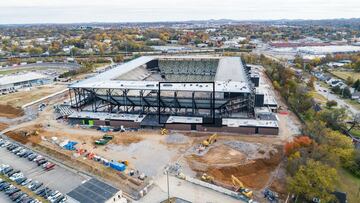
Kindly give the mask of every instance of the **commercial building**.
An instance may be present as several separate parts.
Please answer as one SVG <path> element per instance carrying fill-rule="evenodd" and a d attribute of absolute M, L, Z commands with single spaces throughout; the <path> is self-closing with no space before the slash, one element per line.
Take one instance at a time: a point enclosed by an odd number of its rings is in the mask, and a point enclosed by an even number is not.
<path fill-rule="evenodd" d="M 70 89 L 72 106 L 76 111 L 68 117 L 73 124 L 107 125 L 112 126 L 137 127 L 150 128 L 165 127 L 170 129 L 208 131 L 235 132 L 253 134 L 257 133 L 272 134 L 278 134 L 278 125 L 276 116 L 262 117 L 255 114 L 255 108 L 261 107 L 268 110 L 267 114 L 272 114 L 271 110 L 277 107 L 276 101 L 268 99 L 266 92 L 261 91 L 259 84 L 260 76 L 250 67 L 245 65 L 239 57 L 189 56 L 143 56 L 90 78 L 71 85 Z"/>
<path fill-rule="evenodd" d="M 20 74 L 8 75 L 1 77 L 0 78 L 0 93 L 4 94 L 6 93 L 13 92 L 21 88 L 25 87 L 29 87 L 44 84 L 48 82 L 48 80 L 46 76 L 38 73 L 33 72 L 29 72 L 29 73 Z"/>

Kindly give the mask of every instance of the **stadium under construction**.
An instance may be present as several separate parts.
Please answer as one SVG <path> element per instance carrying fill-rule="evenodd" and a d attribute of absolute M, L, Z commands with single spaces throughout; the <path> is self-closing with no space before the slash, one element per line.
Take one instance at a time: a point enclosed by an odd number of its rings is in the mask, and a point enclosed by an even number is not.
<path fill-rule="evenodd" d="M 260 85 L 260 74 L 254 69 L 243 63 L 240 57 L 190 56 L 142 56 L 92 77 L 70 85 L 71 106 L 74 110 L 68 117 L 70 123 L 99 126 L 146 128 L 156 128 L 165 127 L 169 129 L 220 132 L 230 132 L 254 134 L 278 134 L 278 118 L 271 112 L 277 109 L 277 103 L 273 97 L 269 98 L 266 90 Z"/>

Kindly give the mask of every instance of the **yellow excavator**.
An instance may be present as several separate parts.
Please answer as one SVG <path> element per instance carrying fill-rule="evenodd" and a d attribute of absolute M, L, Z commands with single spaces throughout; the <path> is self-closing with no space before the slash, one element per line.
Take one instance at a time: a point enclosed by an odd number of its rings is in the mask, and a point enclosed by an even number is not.
<path fill-rule="evenodd" d="M 213 183 L 214 181 L 214 177 L 209 175 L 205 173 L 203 173 L 202 177 L 201 175 L 201 180 L 206 182 Z"/>
<path fill-rule="evenodd" d="M 236 186 L 236 192 L 239 192 L 250 199 L 252 199 L 253 195 L 253 191 L 249 190 L 250 189 L 245 188 L 244 184 L 237 178 L 233 175 L 231 175 L 232 183 L 235 188 Z"/>
<path fill-rule="evenodd" d="M 162 136 L 163 135 L 166 135 L 170 132 L 165 128 L 161 128 L 160 132 Z"/>
<path fill-rule="evenodd" d="M 212 135 L 207 139 L 202 142 L 202 146 L 207 147 L 212 144 L 216 142 L 217 140 L 216 141 L 217 137 L 217 134 L 214 134 Z"/>

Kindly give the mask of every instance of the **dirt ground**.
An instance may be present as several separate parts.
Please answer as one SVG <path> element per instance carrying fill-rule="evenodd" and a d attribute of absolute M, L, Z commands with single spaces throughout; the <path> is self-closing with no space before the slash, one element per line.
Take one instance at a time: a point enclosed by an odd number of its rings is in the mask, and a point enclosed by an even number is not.
<path fill-rule="evenodd" d="M 0 123 L 0 131 L 1 131 L 7 128 L 9 125 L 4 123 Z"/>
<path fill-rule="evenodd" d="M 45 85 L 37 87 L 33 87 L 19 91 L 19 92 L 12 93 L 5 95 L 0 96 L 0 104 L 3 105 L 11 106 L 15 108 L 17 108 L 23 106 L 23 105 L 39 99 L 41 98 L 49 95 L 62 90 L 66 88 L 64 85 L 57 85 L 51 84 L 49 85 Z M 2 112 L 1 109 L 0 112 Z M 0 116 L 2 116 L 1 113 Z"/>
<path fill-rule="evenodd" d="M 231 175 L 238 177 L 246 186 L 255 191 L 259 191 L 269 186 L 275 191 L 284 193 L 284 176 L 274 177 L 274 173 L 281 162 L 283 150 L 281 145 L 285 142 L 280 138 L 272 136 L 249 135 L 219 134 L 217 141 L 205 154 L 200 156 L 194 153 L 193 149 L 211 134 L 207 133 L 173 132 L 166 136 L 160 135 L 160 130 L 142 130 L 135 132 L 110 132 L 115 138 L 106 146 L 96 146 L 93 144 L 95 140 L 101 138 L 105 133 L 97 130 L 84 128 L 77 126 L 70 126 L 62 121 L 52 121 L 43 116 L 40 120 L 35 120 L 32 124 L 17 128 L 16 133 L 12 132 L 5 133 L 10 137 L 23 143 L 31 143 L 48 150 L 56 148 L 56 154 L 62 153 L 74 160 L 74 157 L 65 150 L 60 148 L 51 141 L 55 136 L 59 141 L 70 140 L 78 142 L 76 147 L 81 148 L 110 160 L 124 161 L 125 160 L 129 161 L 129 168 L 138 170 L 151 177 L 156 177 L 162 174 L 165 166 L 170 163 L 180 162 L 187 175 L 195 176 L 199 177 L 204 172 L 214 177 L 216 182 L 225 187 L 232 188 Z M 34 132 L 36 129 L 40 134 L 37 136 L 23 136 L 24 132 Z M 41 113 L 47 115 L 47 110 Z"/>
<path fill-rule="evenodd" d="M 0 104 L 0 117 L 13 118 L 19 117 L 24 115 L 24 113 L 22 109 L 14 107 L 10 105 L 2 104 Z M 3 102 L 1 96 L 0 97 L 0 103 L 2 103 Z"/>
<path fill-rule="evenodd" d="M 257 190 L 263 189 L 267 184 L 271 176 L 271 173 L 274 171 L 281 161 L 282 155 L 282 147 L 277 145 L 275 146 L 257 143 L 258 148 L 250 147 L 244 150 L 235 149 L 223 143 L 216 143 L 206 154 L 201 156 L 194 154 L 186 156 L 186 158 L 190 166 L 193 170 L 198 172 L 198 177 L 205 173 L 214 177 L 215 181 L 225 185 L 231 185 L 231 175 L 238 177 L 243 182 L 246 187 Z M 247 145 L 252 145 L 254 143 L 238 142 Z"/>

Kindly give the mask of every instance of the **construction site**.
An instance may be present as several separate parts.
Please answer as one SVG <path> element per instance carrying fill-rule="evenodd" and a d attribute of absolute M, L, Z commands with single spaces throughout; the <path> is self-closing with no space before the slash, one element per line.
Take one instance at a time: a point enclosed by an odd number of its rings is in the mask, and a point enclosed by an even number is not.
<path fill-rule="evenodd" d="M 121 78 L 120 82 L 112 80 L 95 83 L 100 75 L 71 84 L 70 90 L 46 100 L 46 106 L 39 112 L 37 103 L 22 110 L 1 111 L 7 119 L 1 122 L 0 129 L 8 137 L 49 155 L 77 170 L 84 171 L 108 182 L 122 190 L 128 199 L 137 202 L 160 202 L 167 198 L 167 189 L 162 182 L 168 173 L 171 177 L 170 195 L 194 202 L 236 202 L 240 200 L 246 202 L 268 202 L 263 193 L 265 189 L 273 191 L 279 201 L 285 200 L 288 195 L 285 186 L 285 174 L 283 164 L 283 145 L 294 136 L 299 134 L 300 123 L 276 94 L 260 66 L 239 65 L 239 68 L 250 67 L 246 70 L 241 69 L 245 75 L 243 79 L 247 83 L 238 81 L 238 85 L 243 84 L 247 90 L 254 89 L 248 93 L 234 94 L 244 99 L 245 104 L 232 112 L 228 107 L 221 108 L 221 98 L 231 100 L 222 102 L 228 104 L 232 102 L 232 93 L 221 92 L 226 86 L 209 90 L 204 87 L 194 95 L 199 94 L 199 98 L 193 97 L 194 93 L 181 83 L 183 92 L 164 86 L 170 92 L 165 92 L 164 103 L 160 102 L 162 96 L 157 100 L 150 99 L 160 97 L 158 82 L 149 79 L 159 73 L 153 70 L 154 74 L 138 80 L 146 86 L 153 83 L 154 89 L 143 90 L 143 94 L 152 92 L 155 96 L 149 95 L 138 100 L 139 84 L 131 81 L 131 75 L 142 75 L 128 73 L 140 70 L 128 69 Z M 218 86 L 222 84 L 216 69 L 223 58 L 202 58 L 214 69 L 212 74 L 196 76 L 184 82 L 199 81 L 204 85 L 208 79 Z M 36 118 L 21 123 L 15 118 L 24 117 L 36 110 Z M 175 86 L 178 75 L 169 73 L 166 80 Z M 117 88 L 109 91 L 108 82 L 117 84 Z M 251 75 L 259 79 L 252 88 Z M 248 98 L 253 96 L 259 98 L 262 94 L 261 102 Z M 170 59 L 163 58 L 161 63 L 172 63 Z M 180 57 L 179 61 L 190 61 L 188 57 Z M 139 62 L 133 62 L 138 68 L 143 62 L 144 58 Z M 122 69 L 113 68 L 109 71 L 124 71 L 124 64 Z M 146 59 L 151 65 L 156 57 Z M 175 95 L 175 101 L 166 99 Z M 220 101 L 216 100 L 208 99 L 220 97 Z M 204 196 L 202 201 L 198 200 L 199 196 Z M 242 63 L 239 59 L 230 59 L 236 61 Z M 146 70 L 146 66 L 142 66 L 142 71 Z M 191 90 L 197 89 L 192 85 Z M 159 81 L 162 78 L 160 71 Z M 145 101 L 150 103 L 147 107 Z M 192 105 L 197 104 L 198 109 Z M 171 124 L 171 119 L 176 120 Z M 177 99 L 179 104 L 175 105 Z M 236 84 L 226 84 L 231 86 Z M 210 122 L 214 119 L 215 123 Z"/>
<path fill-rule="evenodd" d="M 70 85 L 70 107 L 71 111 L 67 111 L 65 115 L 71 124 L 86 124 L 98 126 L 104 125 L 113 127 L 128 126 L 139 128 L 157 128 L 161 127 L 170 129 L 221 132 L 234 132 L 248 134 L 278 134 L 278 124 L 276 116 L 273 112 L 277 109 L 277 103 L 271 94 L 266 94 L 264 87 L 260 85 L 260 77 L 257 69 L 243 63 L 240 57 L 188 56 L 143 56 L 92 77 Z"/>

